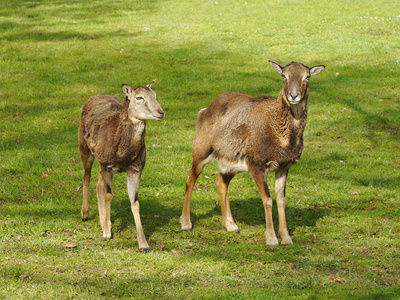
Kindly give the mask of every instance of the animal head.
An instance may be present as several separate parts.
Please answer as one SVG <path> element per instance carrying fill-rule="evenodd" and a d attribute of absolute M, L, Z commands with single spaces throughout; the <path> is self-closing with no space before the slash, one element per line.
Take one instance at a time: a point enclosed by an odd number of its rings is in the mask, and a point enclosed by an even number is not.
<path fill-rule="evenodd" d="M 320 65 L 310 68 L 300 63 L 293 62 L 287 65 L 286 66 L 272 61 L 268 61 L 272 66 L 278 73 L 282 75 L 283 81 L 283 85 L 284 97 L 290 104 L 295 105 L 301 102 L 308 94 L 309 84 L 308 82 L 310 77 L 319 74 L 325 67 L 324 65 Z"/>
<path fill-rule="evenodd" d="M 165 113 L 156 99 L 156 94 L 151 88 L 155 81 L 153 80 L 149 85 L 132 88 L 128 85 L 124 84 L 122 85 L 122 89 L 126 97 L 126 101 L 129 101 L 128 113 L 129 119 L 148 120 L 152 119 L 155 120 L 160 120 L 164 118 Z"/>

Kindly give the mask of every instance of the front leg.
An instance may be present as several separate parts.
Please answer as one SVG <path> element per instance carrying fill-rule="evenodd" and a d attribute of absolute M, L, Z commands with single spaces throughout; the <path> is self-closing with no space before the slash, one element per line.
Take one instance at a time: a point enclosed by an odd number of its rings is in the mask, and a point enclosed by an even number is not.
<path fill-rule="evenodd" d="M 292 240 L 289 235 L 287 227 L 285 211 L 286 202 L 285 191 L 286 183 L 288 172 L 288 168 L 283 168 L 276 171 L 275 176 L 275 187 L 277 198 L 277 202 L 279 218 L 279 235 L 281 239 L 281 244 L 286 245 L 291 245 L 293 244 Z"/>
<path fill-rule="evenodd" d="M 272 210 L 273 201 L 270 195 L 267 183 L 267 178 L 264 170 L 256 169 L 258 168 L 254 168 L 250 170 L 253 177 L 260 192 L 265 211 L 266 227 L 265 237 L 266 239 L 266 245 L 273 246 L 278 246 L 278 241 L 274 229 L 273 223 Z"/>
<path fill-rule="evenodd" d="M 133 215 L 136 227 L 137 233 L 137 238 L 140 249 L 146 252 L 149 251 L 149 246 L 146 240 L 143 230 L 141 222 L 140 213 L 140 208 L 138 195 L 140 183 L 141 171 L 137 172 L 133 171 L 129 171 L 127 174 L 127 184 L 128 192 L 131 204 L 131 208 Z"/>

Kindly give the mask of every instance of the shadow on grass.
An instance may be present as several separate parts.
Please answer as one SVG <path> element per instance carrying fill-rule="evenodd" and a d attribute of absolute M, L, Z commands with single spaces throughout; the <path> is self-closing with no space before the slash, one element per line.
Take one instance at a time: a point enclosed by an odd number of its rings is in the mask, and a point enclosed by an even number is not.
<path fill-rule="evenodd" d="M 250 226 L 265 226 L 265 213 L 261 198 L 251 198 L 251 199 L 236 201 L 231 201 L 231 210 L 235 221 Z M 316 225 L 319 219 L 330 214 L 330 209 L 323 207 L 319 207 L 301 208 L 286 206 L 286 215 L 288 228 L 291 235 L 294 233 L 296 227 L 301 226 L 311 227 Z M 222 218 L 220 205 L 216 204 L 214 208 L 205 214 L 197 214 L 192 211 L 191 213 L 193 226 L 195 227 L 197 222 L 203 219 L 208 219 L 218 214 L 221 218 L 221 224 L 222 222 Z M 274 200 L 273 209 L 273 218 L 275 231 L 277 231 L 279 223 L 277 206 Z"/>
<path fill-rule="evenodd" d="M 160 201 L 148 199 L 142 197 L 139 201 L 140 203 L 140 213 L 142 225 L 143 225 L 146 237 L 149 239 L 158 228 L 169 226 L 172 219 L 179 219 L 181 211 L 180 208 L 176 208 L 164 205 Z M 113 226 L 113 234 L 117 234 L 126 230 L 131 226 L 136 230 L 135 224 L 129 199 L 126 198 L 117 200 L 112 202 L 112 215 L 111 219 Z M 97 216 L 92 213 L 91 218 L 96 218 Z"/>
<path fill-rule="evenodd" d="M 21 41 L 19 40 L 27 41 L 25 40 L 40 41 L 57 41 L 78 40 L 82 41 L 99 40 L 111 35 L 115 37 L 133 38 L 142 35 L 144 31 L 138 31 L 134 33 L 130 33 L 124 32 L 119 30 L 112 33 L 110 31 L 106 34 L 98 34 L 94 33 L 88 34 L 79 32 L 71 31 L 60 31 L 54 32 L 36 31 L 32 31 L 25 33 L 12 34 L 6 35 L 4 39 L 10 42 Z M 4 26 L 10 26 L 9 24 Z"/>

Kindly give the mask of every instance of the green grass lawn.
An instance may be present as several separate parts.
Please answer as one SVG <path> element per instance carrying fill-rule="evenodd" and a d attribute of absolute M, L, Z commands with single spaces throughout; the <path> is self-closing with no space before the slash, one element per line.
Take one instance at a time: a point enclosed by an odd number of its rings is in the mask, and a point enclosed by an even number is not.
<path fill-rule="evenodd" d="M 372 0 L 360 1 L 308 1 L 304 0 L 242 1 L 159 1 L 96 0 L 80 1 L 23 1 L 13 0 L 0 3 L 0 174 L 3 179 L 0 183 L 0 299 L 44 298 L 51 299 L 147 298 L 196 299 L 400 299 L 400 152 L 400 10 L 395 1 Z M 191 147 L 198 110 L 207 106 L 221 93 L 230 90 L 254 95 L 278 95 L 282 79 L 269 64 L 268 59 L 285 64 L 295 60 L 310 66 L 325 64 L 327 69 L 310 81 L 311 92 L 302 159 L 290 171 L 287 187 L 287 219 L 294 246 L 266 247 L 264 237 L 265 223 L 263 206 L 257 189 L 249 174 L 237 174 L 230 187 L 231 207 L 241 234 L 226 232 L 223 227 L 215 181 L 218 170 L 216 163 L 208 165 L 197 182 L 192 201 L 193 232 L 181 231 L 179 221 L 184 198 L 186 175 L 191 165 Z M 95 184 L 99 164 L 94 167 L 91 189 L 89 221 L 83 222 L 80 217 L 83 169 L 79 159 L 77 135 L 82 105 L 94 94 L 119 94 L 122 102 L 121 84 L 145 85 L 154 79 L 158 79 L 153 87 L 166 114 L 164 121 L 147 123 L 147 163 L 143 173 L 140 193 L 142 224 L 152 252 L 146 254 L 139 252 L 124 174 L 115 175 L 112 217 L 114 239 L 104 240 L 99 226 Z M 274 206 L 274 225 L 278 227 L 277 210 Z M 270 188 L 274 191 L 273 176 L 269 175 Z M 76 243 L 76 248 L 65 248 L 68 243 Z"/>

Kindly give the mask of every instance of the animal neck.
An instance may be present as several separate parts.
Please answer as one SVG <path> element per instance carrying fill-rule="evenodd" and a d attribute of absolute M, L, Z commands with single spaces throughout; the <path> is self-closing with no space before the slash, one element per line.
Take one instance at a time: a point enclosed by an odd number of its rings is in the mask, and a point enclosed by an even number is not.
<path fill-rule="evenodd" d="M 275 116 L 277 119 L 278 123 L 287 123 L 288 121 L 294 125 L 292 126 L 299 127 L 305 127 L 307 119 L 308 97 L 308 90 L 306 93 L 302 101 L 295 105 L 290 104 L 282 88 L 276 102 L 275 107 Z"/>
<path fill-rule="evenodd" d="M 120 118 L 120 123 L 117 130 L 117 134 L 120 138 L 119 141 L 118 152 L 122 157 L 128 152 L 134 151 L 138 151 L 144 143 L 145 133 L 145 128 L 146 122 L 142 120 L 130 118 L 128 112 L 129 100 L 126 100 L 123 105 Z"/>
<path fill-rule="evenodd" d="M 297 148 L 296 145 L 302 148 L 302 137 L 306 125 L 307 117 L 308 94 L 298 105 L 291 105 L 287 99 L 283 90 L 282 89 L 275 103 L 275 110 L 274 117 L 275 131 L 281 142 L 282 146 L 288 146 L 292 147 Z"/>

